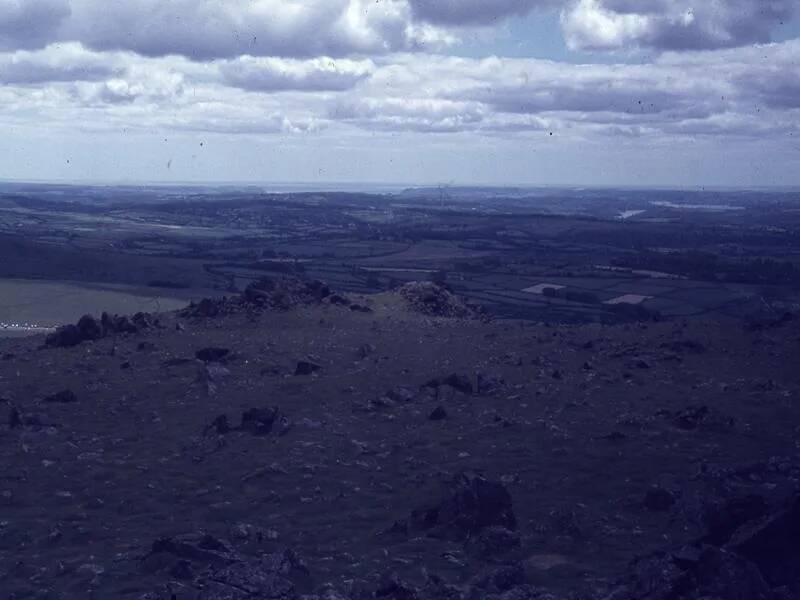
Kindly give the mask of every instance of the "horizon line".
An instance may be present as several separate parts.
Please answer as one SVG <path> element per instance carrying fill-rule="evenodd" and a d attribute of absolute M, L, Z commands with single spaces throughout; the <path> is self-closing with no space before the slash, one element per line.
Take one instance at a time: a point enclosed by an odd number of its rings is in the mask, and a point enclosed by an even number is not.
<path fill-rule="evenodd" d="M 716 184 L 679 185 L 675 184 L 625 184 L 577 183 L 536 183 L 508 182 L 504 183 L 410 182 L 370 181 L 326 181 L 322 182 L 233 180 L 121 180 L 21 179 L 0 177 L 0 185 L 62 186 L 77 187 L 111 187 L 174 188 L 178 187 L 191 188 L 221 188 L 225 187 L 244 188 L 279 186 L 306 188 L 298 189 L 295 193 L 317 192 L 321 193 L 332 192 L 368 193 L 362 188 L 411 189 L 442 188 L 447 189 L 475 189 L 586 190 L 678 191 L 691 192 L 718 191 L 745 192 L 800 192 L 800 185 L 780 185 L 740 186 Z M 268 189 L 261 192 L 270 193 Z"/>

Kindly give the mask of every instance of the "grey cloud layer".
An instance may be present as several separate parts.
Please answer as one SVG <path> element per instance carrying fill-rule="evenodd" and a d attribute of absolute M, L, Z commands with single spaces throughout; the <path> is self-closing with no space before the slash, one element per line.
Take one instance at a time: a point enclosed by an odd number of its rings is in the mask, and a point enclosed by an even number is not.
<path fill-rule="evenodd" d="M 424 69 L 419 69 L 419 58 L 409 55 L 392 64 L 385 65 L 334 110 L 332 116 L 368 128 L 418 129 L 423 126 L 432 131 L 501 131 L 558 130 L 567 135 L 620 134 L 659 137 L 667 135 L 789 135 L 800 128 L 800 103 L 796 92 L 800 89 L 800 40 L 774 45 L 713 52 L 666 55 L 652 64 L 576 65 L 529 59 L 497 59 L 474 60 L 448 57 L 428 58 Z"/>
<path fill-rule="evenodd" d="M 551 8 L 564 3 L 557 0 L 495 0 L 491 1 L 481 0 L 409 0 L 414 15 L 422 20 L 443 25 L 490 25 L 508 17 L 524 15 L 538 8 Z"/>
<path fill-rule="evenodd" d="M 298 91 L 342 91 L 351 89 L 369 76 L 374 69 L 372 61 L 357 61 L 325 57 L 304 61 L 292 59 L 258 58 L 247 56 L 222 64 L 221 71 L 226 84 L 246 90 L 270 92 L 291 90 Z"/>
<path fill-rule="evenodd" d="M 604 51 L 630 48 L 679 49 L 723 48 L 767 41 L 773 28 L 794 13 L 798 0 L 575 0 L 323 0 L 0 0 L 0 51 L 42 48 L 53 42 L 78 42 L 91 49 L 130 51 L 150 57 L 178 54 L 198 61 L 247 55 L 308 58 L 322 56 L 380 55 L 401 51 L 430 51 L 454 44 L 465 26 L 491 26 L 507 18 L 524 15 L 540 8 L 560 8 L 562 25 L 567 42 L 575 49 Z"/>
<path fill-rule="evenodd" d="M 310 133 L 321 129 L 523 136 L 544 130 L 576 139 L 608 135 L 647 136 L 653 139 L 681 136 L 762 136 L 778 138 L 798 132 L 800 122 L 800 39 L 784 43 L 709 52 L 669 53 L 648 64 L 603 64 L 579 65 L 532 59 L 471 59 L 440 55 L 396 54 L 373 60 L 319 58 L 306 60 L 246 57 L 206 64 L 179 57 L 145 58 L 133 53 L 93 52 L 76 44 L 0 55 L 0 122 L 59 123 L 66 127 L 91 120 L 94 127 L 161 129 L 239 134 Z"/>
<path fill-rule="evenodd" d="M 310 133 L 325 129 L 341 132 L 410 132 L 504 136 L 557 132 L 576 139 L 608 135 L 666 137 L 697 136 L 760 136 L 776 138 L 797 132 L 800 119 L 800 40 L 754 47 L 753 42 L 767 40 L 775 23 L 792 15 L 796 0 L 486 0 L 129 0 L 0 0 L 0 123 L 33 127 L 42 122 L 62 127 L 131 128 L 264 135 Z M 568 42 L 579 49 L 656 48 L 657 58 L 645 64 L 574 64 L 532 59 L 468 59 L 437 53 L 468 27 L 483 26 L 540 9 L 558 9 Z"/>
<path fill-rule="evenodd" d="M 0 51 L 7 50 L 38 48 L 46 45 L 57 37 L 58 29 L 61 25 L 70 15 L 70 5 L 68 0 L 0 0 Z"/>
<path fill-rule="evenodd" d="M 130 50 L 145 56 L 181 55 L 197 60 L 234 57 L 246 54 L 262 56 L 311 57 L 323 55 L 378 54 L 400 50 L 414 50 L 448 43 L 451 39 L 448 34 L 428 24 L 414 21 L 407 0 L 262 0 L 134 0 L 126 1 L 92 0 L 0 0 L 0 49 L 37 48 L 56 41 L 77 41 L 95 50 Z"/>
<path fill-rule="evenodd" d="M 567 41 L 573 48 L 585 50 L 614 50 L 635 47 L 663 50 L 688 50 L 725 48 L 769 41 L 772 29 L 791 18 L 797 9 L 797 0 L 676 0 L 575 0 L 562 14 L 562 24 Z"/>
<path fill-rule="evenodd" d="M 108 79 L 119 75 L 122 71 L 115 58 L 89 52 L 76 44 L 70 44 L 59 48 L 51 47 L 42 52 L 22 51 L 11 54 L 0 54 L 0 84 L 13 85 L 21 85 L 38 84 L 50 82 L 95 81 Z"/>

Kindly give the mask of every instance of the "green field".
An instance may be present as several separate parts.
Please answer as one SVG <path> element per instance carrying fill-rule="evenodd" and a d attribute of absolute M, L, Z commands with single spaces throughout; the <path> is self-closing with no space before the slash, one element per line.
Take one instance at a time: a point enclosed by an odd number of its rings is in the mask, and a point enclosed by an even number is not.
<path fill-rule="evenodd" d="M 35 334 L 62 324 L 75 321 L 83 315 L 89 313 L 97 315 L 103 312 L 125 314 L 174 310 L 187 305 L 187 298 L 152 295 L 152 289 L 120 285 L 101 285 L 66 282 L 40 281 L 16 279 L 0 279 L 0 337 L 8 337 Z"/>

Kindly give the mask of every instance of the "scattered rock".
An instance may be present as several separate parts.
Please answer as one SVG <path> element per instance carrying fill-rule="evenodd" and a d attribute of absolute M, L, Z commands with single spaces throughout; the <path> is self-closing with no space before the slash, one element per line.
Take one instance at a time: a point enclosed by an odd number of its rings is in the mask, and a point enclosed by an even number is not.
<path fill-rule="evenodd" d="M 53 333 L 46 337 L 45 346 L 50 347 L 73 347 L 87 341 L 92 341 L 117 334 L 134 334 L 154 326 L 158 323 L 149 315 L 145 313 L 137 313 L 131 318 L 103 313 L 99 322 L 92 315 L 83 315 L 76 325 L 67 325 L 60 327 Z"/>
<path fill-rule="evenodd" d="M 480 395 L 492 395 L 501 392 L 506 389 L 506 381 L 501 377 L 488 375 L 478 374 L 477 379 L 477 393 Z"/>
<path fill-rule="evenodd" d="M 265 555 L 257 559 L 244 558 L 233 553 L 226 543 L 206 535 L 200 537 L 190 535 L 189 539 L 177 538 L 166 538 L 153 544 L 153 548 L 141 563 L 148 572 L 167 571 L 173 578 L 182 581 L 179 588 L 187 593 L 179 597 L 195 600 L 298 600 L 296 581 L 305 582 L 309 574 L 305 565 L 294 552 L 288 550 L 282 553 Z M 164 592 L 153 592 L 141 597 L 150 600 L 169 600 L 177 598 L 170 585 Z M 200 563 L 206 567 L 198 577 L 194 577 L 194 563 Z"/>
<path fill-rule="evenodd" d="M 444 420 L 447 416 L 446 410 L 441 406 L 436 407 L 430 414 L 429 419 L 435 421 Z"/>
<path fill-rule="evenodd" d="M 287 475 L 288 471 L 277 463 L 271 463 L 273 464 L 258 468 L 248 473 L 241 478 L 242 482 L 246 482 L 270 475 Z"/>
<path fill-rule="evenodd" d="M 680 353 L 685 352 L 699 354 L 706 352 L 706 347 L 701 343 L 695 340 L 675 340 L 677 341 L 665 342 L 660 345 L 661 348 L 669 350 L 676 353 Z"/>
<path fill-rule="evenodd" d="M 205 298 L 195 304 L 193 301 L 187 308 L 182 310 L 180 314 L 184 317 L 207 318 L 212 318 L 217 316 L 222 313 L 225 302 L 209 298 Z"/>
<path fill-rule="evenodd" d="M 197 359 L 207 363 L 212 362 L 219 362 L 229 355 L 230 350 L 226 348 L 213 347 L 209 347 L 197 351 L 195 355 Z"/>
<path fill-rule="evenodd" d="M 77 402 L 77 398 L 75 394 L 70 390 L 63 390 L 53 394 L 46 397 L 42 399 L 42 402 L 47 403 L 59 403 L 64 404 Z"/>
<path fill-rule="evenodd" d="M 574 564 L 567 556 L 555 554 L 536 554 L 528 557 L 525 561 L 525 566 L 533 571 L 544 572 L 549 571 L 553 569 L 565 567 Z"/>
<path fill-rule="evenodd" d="M 328 286 L 318 281 L 307 281 L 290 277 L 283 278 L 264 278 L 248 285 L 242 294 L 231 298 L 225 297 L 218 299 L 206 298 L 197 303 L 193 302 L 179 313 L 183 318 L 214 318 L 221 315 L 232 314 L 243 311 L 279 310 L 284 311 L 300 306 L 321 303 L 332 295 Z"/>
<path fill-rule="evenodd" d="M 668 510 L 676 503 L 676 498 L 674 494 L 666 489 L 658 486 L 654 486 L 647 490 L 643 503 L 648 510 L 655 511 L 663 511 Z"/>
<path fill-rule="evenodd" d="M 224 435 L 230 432 L 231 428 L 226 414 L 221 414 L 212 421 L 204 430 L 204 435 L 213 434 L 220 435 Z"/>
<path fill-rule="evenodd" d="M 702 427 L 712 430 L 723 432 L 731 430 L 735 424 L 735 420 L 731 418 L 726 418 L 711 411 L 707 405 L 689 407 L 675 415 L 672 422 L 675 427 L 686 431 L 690 431 Z"/>
<path fill-rule="evenodd" d="M 630 437 L 628 435 L 622 432 L 615 430 L 601 437 L 601 438 L 610 442 L 618 443 L 627 441 Z"/>
<path fill-rule="evenodd" d="M 301 361 L 297 363 L 295 371 L 295 376 L 307 376 L 312 374 L 322 369 L 321 365 L 312 362 L 306 361 Z"/>
<path fill-rule="evenodd" d="M 523 565 L 518 561 L 508 565 L 492 568 L 478 575 L 471 580 L 470 584 L 485 593 L 479 597 L 485 597 L 486 593 L 495 594 L 507 592 L 517 587 L 525 584 L 526 578 L 525 571 Z"/>
<path fill-rule="evenodd" d="M 231 374 L 230 370 L 216 363 L 205 363 L 199 371 L 196 381 L 205 386 L 208 394 L 215 394 L 217 390 L 217 386 L 227 379 Z"/>
<path fill-rule="evenodd" d="M 487 596 L 487 600 L 560 600 L 560 597 L 546 591 L 527 584 L 514 587 L 500 594 Z"/>
<path fill-rule="evenodd" d="M 356 356 L 359 360 L 363 360 L 375 352 L 376 348 L 371 344 L 363 344 L 357 348 L 356 352 Z"/>
<path fill-rule="evenodd" d="M 398 293 L 407 303 L 408 307 L 412 310 L 429 316 L 451 318 L 471 319 L 480 317 L 480 311 L 469 305 L 444 287 L 432 282 L 410 282 L 400 287 Z"/>
<path fill-rule="evenodd" d="M 283 436 L 289 433 L 294 427 L 294 422 L 284 415 L 281 415 L 278 421 L 278 428 L 277 432 L 279 436 Z"/>
<path fill-rule="evenodd" d="M 455 478 L 450 484 L 444 498 L 435 506 L 414 511 L 412 515 L 412 523 L 417 527 L 427 531 L 433 537 L 463 541 L 479 533 L 483 528 L 491 526 L 500 526 L 513 531 L 517 525 L 510 494 L 502 483 L 488 480 L 478 475 L 463 473 Z"/>
<path fill-rule="evenodd" d="M 384 575 L 374 593 L 374 598 L 383 598 L 389 600 L 418 600 L 420 597 L 417 589 L 400 579 L 396 573 L 390 573 Z"/>
<path fill-rule="evenodd" d="M 339 294 L 334 293 L 327 297 L 327 301 L 331 304 L 343 306 L 349 306 L 353 303 L 349 299 Z"/>
<path fill-rule="evenodd" d="M 77 328 L 83 340 L 95 340 L 103 336 L 103 330 L 101 325 L 92 315 L 85 315 L 77 322 Z"/>
<path fill-rule="evenodd" d="M 521 540 L 519 535 L 515 532 L 500 526 L 486 527 L 479 531 L 477 535 L 469 538 L 466 543 L 466 548 L 468 552 L 485 560 L 493 559 L 507 554 L 513 551 L 521 548 Z"/>
<path fill-rule="evenodd" d="M 392 400 L 385 396 L 381 396 L 381 397 L 370 399 L 365 402 L 353 402 L 353 413 L 369 413 L 381 411 L 396 406 L 396 403 Z"/>
<path fill-rule="evenodd" d="M 800 588 L 800 546 L 797 542 L 800 538 L 800 496 L 796 496 L 786 508 L 766 518 L 744 525 L 732 537 L 727 547 L 756 564 L 773 586 L 791 585 Z"/>
<path fill-rule="evenodd" d="M 191 580 L 194 576 L 191 560 L 179 559 L 172 567 L 169 571 L 170 576 L 179 580 Z"/>
<path fill-rule="evenodd" d="M 265 409 L 257 408 L 252 408 L 246 411 L 242 414 L 241 429 L 252 433 L 255 435 L 266 435 L 270 433 L 279 413 L 277 406 Z"/>
<path fill-rule="evenodd" d="M 575 509 L 568 506 L 564 506 L 556 509 L 551 512 L 552 524 L 553 530 L 560 535 L 578 539 L 586 537 L 585 526 L 581 524 L 578 514 Z"/>
<path fill-rule="evenodd" d="M 174 367 L 186 365 L 195 362 L 189 358 L 176 357 L 163 361 L 162 365 L 166 367 Z"/>
<path fill-rule="evenodd" d="M 726 600 L 771 600 L 773 596 L 769 587 L 754 564 L 728 551 L 710 546 L 705 546 L 692 553 L 677 557 L 669 554 L 661 553 L 639 559 L 632 564 L 629 574 L 614 587 L 610 594 L 604 596 L 604 600 L 687 600 L 704 598 Z"/>
<path fill-rule="evenodd" d="M 80 331 L 76 325 L 70 325 L 72 324 L 60 327 L 54 332 L 47 336 L 45 344 L 49 347 L 71 347 L 76 346 L 84 341 Z"/>
<path fill-rule="evenodd" d="M 201 589 L 200 593 L 196 596 L 197 600 L 296 600 L 295 585 L 280 573 L 270 569 L 263 558 L 262 561 L 240 562 L 213 570 L 199 579 L 198 585 Z"/>
<path fill-rule="evenodd" d="M 418 395 L 417 391 L 411 388 L 402 386 L 397 386 L 386 392 L 385 396 L 392 401 L 398 403 L 407 403 L 415 401 Z"/>
<path fill-rule="evenodd" d="M 424 388 L 431 388 L 436 389 L 444 386 L 448 386 L 456 390 L 465 394 L 473 394 L 473 387 L 469 377 L 454 373 L 448 376 L 433 379 L 421 386 Z"/>
<path fill-rule="evenodd" d="M 367 313 L 372 313 L 373 311 L 370 307 L 354 303 L 349 306 L 350 310 L 354 312 Z"/>
<path fill-rule="evenodd" d="M 769 512 L 769 505 L 763 496 L 756 494 L 750 494 L 739 496 L 707 506 L 704 512 L 703 521 L 708 532 L 702 540 L 708 543 L 720 546 L 728 542 L 735 531 L 744 524 L 764 517 Z"/>
<path fill-rule="evenodd" d="M 259 307 L 283 310 L 288 310 L 296 306 L 319 303 L 332 294 L 328 286 L 318 281 L 305 281 L 294 278 L 285 278 L 271 279 L 265 278 L 248 285 L 241 297 L 243 301 Z"/>
<path fill-rule="evenodd" d="M 112 316 L 104 312 L 101 316 L 101 326 L 105 335 L 118 334 L 133 334 L 138 333 L 139 329 L 127 316 L 120 316 L 116 315 Z"/>
<path fill-rule="evenodd" d="M 153 572 L 171 569 L 181 560 L 193 561 L 204 564 L 228 564 L 239 559 L 230 544 L 206 533 L 201 532 L 190 534 L 161 538 L 154 541 L 149 552 L 141 559 L 141 567 L 148 572 Z"/>
<path fill-rule="evenodd" d="M 378 536 L 387 536 L 398 535 L 403 537 L 408 536 L 409 532 L 409 521 L 406 519 L 401 519 L 396 521 L 390 526 L 382 530 L 377 533 Z"/>
<path fill-rule="evenodd" d="M 709 409 L 705 406 L 701 406 L 697 407 L 689 407 L 677 415 L 673 420 L 674 425 L 679 428 L 686 430 L 692 430 L 697 428 L 709 414 Z"/>
<path fill-rule="evenodd" d="M 10 410 L 8 416 L 8 425 L 10 429 L 14 429 L 22 427 L 23 425 L 22 415 L 16 406 L 11 405 Z"/>

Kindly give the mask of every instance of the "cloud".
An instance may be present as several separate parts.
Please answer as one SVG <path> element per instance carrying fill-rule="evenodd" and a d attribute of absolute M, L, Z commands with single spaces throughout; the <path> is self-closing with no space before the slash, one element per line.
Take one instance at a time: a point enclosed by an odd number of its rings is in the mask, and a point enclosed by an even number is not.
<path fill-rule="evenodd" d="M 719 109 L 722 103 L 718 91 L 726 82 L 697 76 L 678 65 L 577 65 L 556 63 L 548 61 L 520 60 L 503 62 L 481 84 L 452 91 L 449 95 L 481 102 L 502 113 L 541 115 L 566 115 L 567 119 L 577 122 L 644 122 L 669 121 L 706 116 Z"/>
<path fill-rule="evenodd" d="M 342 56 L 356 54 L 377 54 L 441 47 L 456 41 L 451 34 L 428 23 L 415 22 L 408 0 L 221 0 L 147 0 L 125 1 L 93 0 L 0 0 L 0 50 L 32 49 L 44 47 L 55 42 L 78 42 L 94 50 L 132 51 L 147 57 L 180 55 L 199 61 L 245 55 L 295 57 Z"/>
<path fill-rule="evenodd" d="M 179 104 L 180 97 L 185 91 L 185 76 L 180 73 L 172 72 L 154 65 L 152 68 L 145 70 L 138 66 L 131 67 L 122 76 L 110 78 L 103 82 L 82 88 L 84 90 L 83 99 L 86 103 L 115 104 L 126 104 L 140 101 L 153 105 L 167 106 L 172 108 Z"/>
<path fill-rule="evenodd" d="M 556 0 L 409 0 L 414 16 L 421 20 L 441 25 L 492 25 L 501 20 L 514 16 L 521 16 L 539 8 L 551 8 L 561 3 Z"/>
<path fill-rule="evenodd" d="M 4 82 L 0 123 L 48 123 L 48 127 L 204 131 L 229 135 L 311 134 L 324 129 L 335 132 L 362 132 L 365 141 L 371 133 L 416 133 L 469 136 L 470 143 L 478 144 L 477 136 L 523 137 L 551 131 L 573 140 L 640 137 L 655 140 L 695 137 L 774 139 L 800 132 L 800 39 L 774 44 L 718 50 L 667 52 L 648 63 L 576 64 L 537 59 L 491 57 L 480 59 L 433 54 L 403 53 L 359 60 L 322 57 L 307 60 L 251 57 L 203 63 L 180 57 L 147 58 L 130 52 L 96 52 L 76 44 L 55 46 L 34 52 L 0 53 L 0 82 Z"/>
<path fill-rule="evenodd" d="M 232 117 L 226 110 L 216 113 L 207 111 L 200 114 L 178 119 L 170 124 L 171 130 L 204 133 L 214 133 L 236 135 L 263 135 L 286 134 L 301 134 L 319 131 L 325 127 L 319 122 L 313 119 L 304 119 L 294 120 L 278 112 L 265 115 L 254 115 L 250 117 Z"/>
<path fill-rule="evenodd" d="M 689 50 L 726 48 L 768 42 L 772 29 L 793 16 L 797 6 L 796 0 L 706 0 L 699 2 L 692 0 L 575 0 L 562 12 L 562 25 L 567 42 L 571 49 L 601 51 L 640 48 L 660 50 Z"/>
<path fill-rule="evenodd" d="M 28 85 L 52 82 L 83 81 L 95 81 L 117 76 L 122 70 L 115 58 L 87 51 L 78 44 L 67 44 L 62 46 L 53 46 L 41 51 L 19 51 L 7 54 L 0 54 L 0 83 L 7 85 Z"/>
<path fill-rule="evenodd" d="M 221 65 L 221 71 L 224 81 L 228 85 L 246 90 L 263 92 L 296 91 L 341 91 L 351 89 L 368 77 L 374 69 L 374 64 L 368 60 L 357 61 L 324 57 L 308 60 L 269 58 L 257 58 L 245 56 Z"/>
<path fill-rule="evenodd" d="M 77 43 L 96 51 L 130 51 L 149 58 L 179 55 L 199 62 L 220 59 L 232 60 L 242 56 L 312 59 L 324 56 L 338 58 L 388 55 L 397 52 L 439 52 L 457 43 L 468 28 L 482 28 L 484 32 L 507 19 L 524 16 L 536 10 L 561 12 L 561 24 L 567 44 L 577 51 L 608 51 L 635 49 L 670 50 L 719 49 L 769 41 L 773 28 L 796 13 L 797 0 L 575 0 L 134 0 L 0 0 L 0 51 L 35 50 L 56 43 Z"/>
<path fill-rule="evenodd" d="M 471 59 L 441 56 L 404 55 L 380 63 L 372 77 L 337 102 L 329 117 L 372 130 L 487 133 L 502 130 L 523 135 L 532 130 L 551 129 L 576 137 L 612 135 L 664 137 L 703 136 L 774 136 L 800 128 L 800 40 L 777 44 L 715 51 L 668 53 L 649 64 L 573 64 L 533 59 Z"/>
<path fill-rule="evenodd" d="M 62 23 L 71 13 L 69 0 L 0 0 L 0 51 L 38 48 L 46 45 L 55 38 L 57 32 Z"/>
<path fill-rule="evenodd" d="M 334 120 L 348 122 L 367 129 L 383 131 L 408 131 L 432 133 L 437 132 L 458 132 L 477 129 L 484 121 L 483 107 L 476 103 L 468 103 L 436 98 L 389 98 L 375 98 L 353 99 L 336 105 L 328 115 Z"/>

